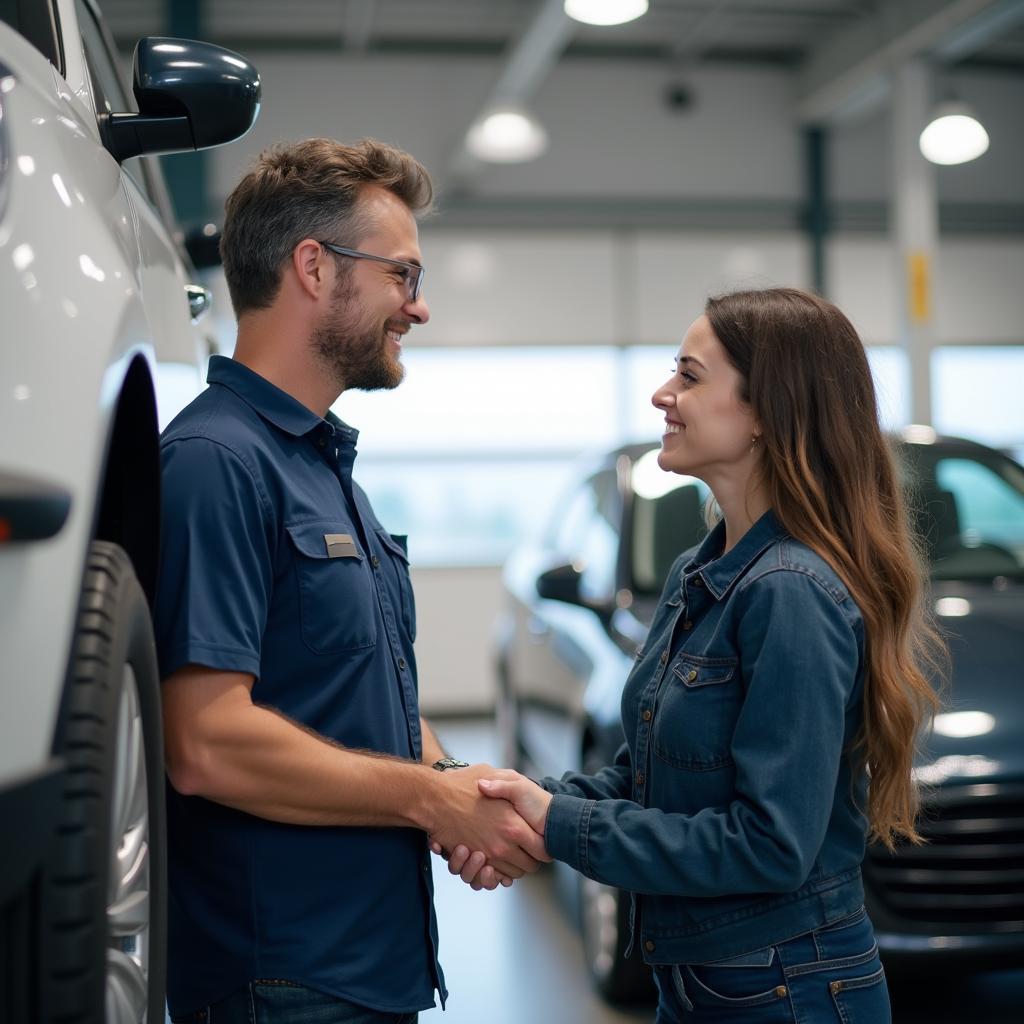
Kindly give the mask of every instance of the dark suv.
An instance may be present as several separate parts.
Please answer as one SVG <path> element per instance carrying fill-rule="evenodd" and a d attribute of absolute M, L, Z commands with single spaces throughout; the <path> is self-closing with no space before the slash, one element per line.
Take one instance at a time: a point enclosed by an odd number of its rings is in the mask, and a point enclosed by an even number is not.
<path fill-rule="evenodd" d="M 925 428 L 911 428 L 896 444 L 902 476 L 930 567 L 929 599 L 950 646 L 952 669 L 947 708 L 936 719 L 916 771 L 927 805 L 921 828 L 929 844 L 889 854 L 872 847 L 864 866 L 867 897 L 884 957 L 916 961 L 941 955 L 1024 962 L 1024 481 L 1024 469 L 1000 452 L 962 439 L 937 437 Z M 589 468 L 562 503 L 545 536 L 516 550 L 506 564 L 507 607 L 498 629 L 499 724 L 506 762 L 534 774 L 559 776 L 565 769 L 591 769 L 610 762 L 622 741 L 618 702 L 634 653 L 646 633 L 667 572 L 678 553 L 697 544 L 705 533 L 703 508 L 709 492 L 700 480 L 663 473 L 656 464 L 657 444 L 623 446 Z M 624 959 L 629 900 L 622 893 L 579 876 L 578 897 L 586 960 L 598 988 L 610 998 L 629 999 L 651 989 L 650 973 L 637 958 Z"/>

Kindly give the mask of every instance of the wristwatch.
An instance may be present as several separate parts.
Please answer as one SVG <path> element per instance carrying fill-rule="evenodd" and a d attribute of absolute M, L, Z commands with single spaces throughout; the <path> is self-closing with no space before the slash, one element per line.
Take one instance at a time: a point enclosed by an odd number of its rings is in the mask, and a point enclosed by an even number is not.
<path fill-rule="evenodd" d="M 468 767 L 470 763 L 450 757 L 445 757 L 434 762 L 431 767 L 439 772 L 443 772 L 449 769 Z"/>

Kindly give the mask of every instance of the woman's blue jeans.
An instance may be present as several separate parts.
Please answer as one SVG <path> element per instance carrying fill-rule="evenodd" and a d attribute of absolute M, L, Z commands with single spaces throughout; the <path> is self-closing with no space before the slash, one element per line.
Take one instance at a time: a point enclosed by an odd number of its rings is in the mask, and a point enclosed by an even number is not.
<path fill-rule="evenodd" d="M 386 1012 L 368 1008 L 283 980 L 270 979 L 251 982 L 248 986 L 209 1006 L 189 1014 L 171 1017 L 173 1024 L 298 1024 L 415 1024 L 419 1014 Z"/>
<path fill-rule="evenodd" d="M 870 920 L 862 907 L 856 913 L 825 927 L 739 957 L 713 963 L 655 967 L 655 979 L 660 993 L 656 1024 L 694 1024 L 734 1022 L 749 1024 L 891 1024 L 891 1011 L 884 971 L 881 964 Z"/>

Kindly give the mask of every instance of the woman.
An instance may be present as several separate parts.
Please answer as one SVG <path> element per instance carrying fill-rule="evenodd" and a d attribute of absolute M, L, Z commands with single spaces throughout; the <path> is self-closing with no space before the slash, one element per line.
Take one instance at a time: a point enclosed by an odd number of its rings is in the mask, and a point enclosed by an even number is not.
<path fill-rule="evenodd" d="M 704 479 L 722 515 L 699 549 L 681 555 L 671 571 L 649 633 L 622 695 L 622 719 L 627 741 L 612 765 L 591 776 L 573 773 L 541 785 L 504 773 L 479 785 L 488 796 L 508 798 L 544 838 L 548 853 L 596 880 L 636 893 L 633 940 L 654 970 L 660 996 L 657 1021 L 884 1022 L 890 1020 L 888 992 L 862 895 L 861 866 L 866 840 L 918 842 L 912 761 L 918 729 L 937 701 L 924 675 L 940 645 L 923 615 L 922 580 L 888 446 L 879 429 L 873 385 L 863 346 L 847 318 L 833 304 L 793 288 L 735 293 L 712 299 L 685 335 L 673 375 L 652 397 L 666 419 L 659 462 L 663 469 Z M 450 867 L 474 883 L 482 859 L 458 847 Z"/>

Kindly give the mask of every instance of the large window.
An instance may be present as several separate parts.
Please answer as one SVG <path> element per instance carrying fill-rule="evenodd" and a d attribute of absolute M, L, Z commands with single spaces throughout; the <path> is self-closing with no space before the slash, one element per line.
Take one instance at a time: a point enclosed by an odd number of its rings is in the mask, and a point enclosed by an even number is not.
<path fill-rule="evenodd" d="M 404 356 L 407 378 L 394 392 L 346 392 L 333 410 L 360 432 L 357 478 L 372 498 L 379 517 L 391 531 L 408 533 L 413 564 L 500 564 L 516 540 L 543 527 L 581 458 L 626 442 L 657 439 L 664 415 L 651 404 L 652 393 L 673 373 L 674 345 L 636 347 L 411 348 Z M 906 358 L 897 348 L 869 348 L 868 353 L 876 381 L 883 424 L 891 429 L 905 423 L 908 404 Z"/>
<path fill-rule="evenodd" d="M 333 410 L 360 432 L 356 477 L 370 495 L 381 521 L 393 532 L 408 533 L 412 562 L 417 565 L 500 564 L 518 539 L 545 526 L 555 505 L 565 502 L 568 482 L 579 477 L 578 460 L 627 442 L 657 439 L 664 415 L 651 405 L 651 395 L 673 372 L 674 345 L 621 347 L 410 348 L 404 357 L 408 375 L 400 388 L 385 393 L 346 392 Z M 1024 376 L 1024 349 L 938 348 L 933 358 L 935 424 L 941 430 L 1010 448 L 1024 441 L 1024 406 L 1016 393 Z M 909 422 L 909 375 L 906 354 L 896 347 L 868 347 L 883 426 L 893 430 Z M 160 366 L 157 384 L 162 426 L 195 393 L 198 378 L 190 367 Z"/>
<path fill-rule="evenodd" d="M 963 436 L 1005 449 L 1020 458 L 1024 451 L 1024 346 L 972 346 L 944 346 L 934 352 L 931 363 L 934 425 L 940 432 Z"/>

